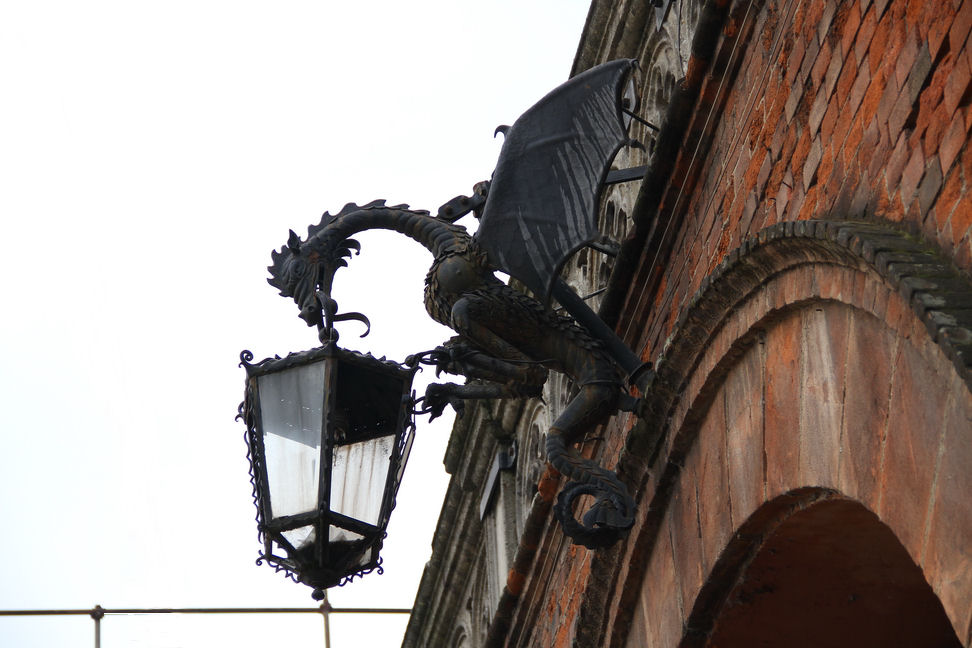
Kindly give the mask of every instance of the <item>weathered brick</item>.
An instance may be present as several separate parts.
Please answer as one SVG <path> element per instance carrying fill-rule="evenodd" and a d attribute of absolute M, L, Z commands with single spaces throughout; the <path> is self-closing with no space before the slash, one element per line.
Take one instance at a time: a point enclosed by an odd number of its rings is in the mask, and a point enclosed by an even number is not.
<path fill-rule="evenodd" d="M 885 176 L 888 192 L 892 194 L 896 191 L 904 168 L 910 157 L 911 150 L 908 147 L 907 137 L 902 133 L 897 139 L 896 144 L 887 161 Z"/>
<path fill-rule="evenodd" d="M 830 63 L 825 73 L 821 88 L 821 92 L 828 96 L 833 100 L 832 96 L 843 69 L 844 58 L 844 54 L 838 51 L 832 53 Z"/>
<path fill-rule="evenodd" d="M 909 99 L 906 93 L 902 91 L 895 96 L 895 100 L 886 118 L 883 120 L 879 114 L 876 119 L 887 123 L 887 129 L 890 139 L 894 140 L 905 130 L 905 126 L 914 108 L 913 104 Z M 920 140 L 923 133 L 923 129 L 913 128 L 912 140 Z"/>
<path fill-rule="evenodd" d="M 799 197 L 799 203 L 794 205 L 791 211 L 794 215 L 794 220 L 806 220 L 819 217 L 821 205 L 816 196 L 820 193 L 820 188 L 816 185 L 814 185 L 807 190 L 806 196 Z"/>
<path fill-rule="evenodd" d="M 924 137 L 923 143 L 923 151 L 926 158 L 931 156 L 937 154 L 944 136 L 946 130 L 949 126 L 949 118 L 945 113 L 944 106 L 940 104 L 934 110 Z"/>
<path fill-rule="evenodd" d="M 784 82 L 787 87 L 792 86 L 797 80 L 803 61 L 806 52 L 804 40 L 802 38 L 794 37 L 793 46 L 785 62 L 785 67 Z"/>
<path fill-rule="evenodd" d="M 967 134 L 963 117 L 959 114 L 955 114 L 943 136 L 940 144 L 938 148 L 938 153 L 943 171 L 947 173 L 963 147 L 966 146 L 966 136 Z"/>
<path fill-rule="evenodd" d="M 824 42 L 819 45 L 820 48 L 813 66 L 810 72 L 810 79 L 814 87 L 818 89 L 822 88 L 824 84 L 824 78 L 832 60 L 832 47 L 828 42 Z"/>
<path fill-rule="evenodd" d="M 868 123 L 874 119 L 878 109 L 881 98 L 886 91 L 886 81 L 888 72 L 885 68 L 881 68 L 872 72 L 872 79 L 861 103 L 859 111 L 859 117 L 864 123 Z"/>
<path fill-rule="evenodd" d="M 867 213 L 879 213 L 874 203 L 879 196 L 878 187 L 869 177 L 866 173 L 856 168 L 859 180 L 856 186 L 850 205 L 850 213 L 857 216 Z M 854 169 L 847 173 L 854 175 Z"/>
<path fill-rule="evenodd" d="M 918 97 L 933 67 L 933 60 L 927 44 L 923 44 L 920 48 L 913 65 L 902 87 L 902 91 L 906 91 L 910 102 L 914 102 Z"/>
<path fill-rule="evenodd" d="M 851 125 L 851 127 L 842 138 L 842 153 L 845 163 L 849 168 L 851 161 L 856 159 L 857 154 L 864 130 L 860 119 L 855 119 Z"/>
<path fill-rule="evenodd" d="M 864 130 L 862 136 L 857 160 L 861 167 L 865 169 L 870 169 L 873 162 L 877 166 L 878 166 L 886 152 L 880 145 L 882 139 L 888 139 L 884 135 L 884 131 L 880 128 L 880 124 L 875 121 L 871 121 Z"/>
<path fill-rule="evenodd" d="M 670 502 L 670 515 L 666 517 L 666 524 L 670 525 L 675 571 L 682 602 L 694 600 L 711 567 L 711 563 L 706 563 L 702 551 L 699 502 L 694 470 L 684 471 Z"/>
<path fill-rule="evenodd" d="M 956 204 L 949 217 L 949 222 L 952 233 L 952 240 L 953 246 L 957 249 L 961 247 L 961 242 L 969 237 L 972 232 L 972 201 L 970 201 L 966 192 Z M 968 267 L 966 264 L 960 267 Z"/>
<path fill-rule="evenodd" d="M 801 83 L 797 83 L 792 86 L 788 95 L 784 108 L 784 115 L 787 123 L 793 122 L 795 116 L 803 99 L 805 93 L 805 89 Z"/>
<path fill-rule="evenodd" d="M 800 400 L 799 385 L 802 329 L 800 315 L 791 313 L 779 321 L 766 332 L 765 402 L 765 443 L 768 499 L 786 492 L 800 484 L 797 477 L 800 463 L 798 438 L 799 420 L 792 406 Z"/>
<path fill-rule="evenodd" d="M 848 59 L 841 67 L 835 88 L 834 97 L 833 102 L 843 109 L 843 105 L 849 101 L 851 89 L 857 78 L 858 67 L 852 59 Z M 863 97 L 863 89 L 860 96 Z"/>
<path fill-rule="evenodd" d="M 970 68 L 967 56 L 956 56 L 950 73 L 945 83 L 943 97 L 946 113 L 951 114 L 955 113 L 963 101 L 969 91 L 969 87 L 972 82 L 972 72 Z"/>
<path fill-rule="evenodd" d="M 859 313 L 852 318 L 849 336 L 842 426 L 839 487 L 842 492 L 860 501 L 873 510 L 877 507 L 881 449 L 887 420 L 891 383 L 891 367 L 896 346 L 895 338 L 883 327 L 878 319 L 869 314 Z"/>
<path fill-rule="evenodd" d="M 950 28 L 952 23 L 952 18 L 947 11 L 935 11 L 932 5 L 926 5 L 926 20 L 928 27 L 926 38 L 929 44 L 929 48 L 933 59 L 938 57 L 946 40 Z"/>
<path fill-rule="evenodd" d="M 824 42 L 834 20 L 837 10 L 837 2 L 824 2 L 821 14 L 817 22 L 817 38 L 820 43 Z"/>
<path fill-rule="evenodd" d="M 840 51 L 842 58 L 847 57 L 855 40 L 859 28 L 861 23 L 861 10 L 859 4 L 841 3 L 840 13 L 844 18 L 840 28 Z"/>
<path fill-rule="evenodd" d="M 851 118 L 855 116 L 860 106 L 870 87 L 871 75 L 869 68 L 862 64 L 857 70 L 856 77 L 848 95 L 847 104 L 842 110 Z"/>
<path fill-rule="evenodd" d="M 946 174 L 945 181 L 941 192 L 935 205 L 935 209 L 939 216 L 939 218 L 950 219 L 953 212 L 963 197 L 963 181 L 961 172 L 956 168 Z"/>
<path fill-rule="evenodd" d="M 640 600 L 643 607 L 642 613 L 647 620 L 646 625 L 649 634 L 644 645 L 661 647 L 676 645 L 681 636 L 683 619 L 678 595 L 661 597 L 654 595 L 658 587 L 670 592 L 675 592 L 678 587 L 669 534 L 665 533 L 656 544 L 650 557 Z"/>
<path fill-rule="evenodd" d="M 820 52 L 820 44 L 815 38 L 806 44 L 804 58 L 800 68 L 799 75 L 796 82 L 806 83 L 810 78 L 810 74 Z"/>
<path fill-rule="evenodd" d="M 906 117 L 910 108 L 907 98 L 901 100 L 901 86 L 893 75 L 888 77 L 881 93 L 881 97 L 874 112 L 874 118 L 883 123 L 887 122 L 896 104 L 904 103 Z"/>
<path fill-rule="evenodd" d="M 966 42 L 972 25 L 972 2 L 964 1 L 955 16 L 948 34 L 950 44 L 953 49 L 958 49 L 966 46 Z"/>
<path fill-rule="evenodd" d="M 835 159 L 833 145 L 827 140 L 822 140 L 822 152 L 820 161 L 816 173 L 816 183 L 823 185 L 828 183 L 834 170 Z M 825 195 L 825 198 L 829 198 L 833 195 Z"/>
<path fill-rule="evenodd" d="M 873 73 L 886 62 L 884 58 L 891 27 L 891 22 L 887 20 L 879 20 L 877 24 L 868 48 L 868 64 L 872 73 Z"/>
<path fill-rule="evenodd" d="M 803 169 L 803 180 L 804 186 L 807 190 L 816 182 L 816 173 L 819 166 L 822 155 L 822 145 L 819 135 L 811 143 Z"/>
<path fill-rule="evenodd" d="M 908 162 L 903 170 L 901 177 L 899 194 L 903 205 L 907 209 L 914 197 L 918 185 L 924 173 L 924 158 L 920 146 L 912 149 Z"/>
<path fill-rule="evenodd" d="M 881 507 L 879 513 L 896 532 L 903 545 L 917 561 L 922 554 L 923 534 L 928 517 L 928 506 L 943 427 L 942 414 L 945 408 L 948 393 L 940 383 L 940 374 L 924 355 L 926 347 L 922 340 L 903 340 L 895 364 L 883 470 Z M 907 322 L 918 321 L 911 314 Z"/>
<path fill-rule="evenodd" d="M 922 214 L 927 214 L 934 203 L 942 186 L 943 178 L 940 164 L 937 155 L 928 160 L 926 165 L 925 174 L 917 190 L 917 194 L 918 204 Z"/>
<path fill-rule="evenodd" d="M 972 599 L 972 572 L 968 569 L 972 561 L 972 550 L 968 541 L 972 534 L 972 494 L 972 472 L 968 468 L 972 463 L 972 445 L 969 433 L 972 427 L 972 399 L 957 375 L 950 385 L 945 386 L 952 397 L 944 413 L 944 445 L 935 485 L 934 502 L 931 513 L 927 544 L 922 565 L 929 581 L 937 585 L 936 592 L 958 632 L 971 626 L 972 610 L 967 602 Z"/>
<path fill-rule="evenodd" d="M 760 164 L 755 186 L 756 191 L 761 194 L 765 188 L 771 172 L 773 168 L 773 164 L 772 159 L 767 149 L 763 149 L 760 156 L 762 160 L 761 164 Z"/>
<path fill-rule="evenodd" d="M 628 638 L 629 642 L 634 642 L 634 645 L 655 646 L 649 634 L 650 630 L 646 618 L 644 602 L 644 594 L 638 599 L 637 604 L 633 606 L 633 611 L 631 619 L 631 626 L 628 632 Z"/>
<path fill-rule="evenodd" d="M 808 114 L 808 127 L 811 133 L 818 133 L 821 122 L 830 102 L 830 97 L 822 92 L 818 92 L 814 99 Z"/>
<path fill-rule="evenodd" d="M 854 44 L 854 48 L 855 58 L 858 65 L 864 62 L 866 54 L 877 25 L 877 14 L 875 8 L 872 6 L 867 9 Z"/>
<path fill-rule="evenodd" d="M 821 161 L 821 166 L 818 170 L 818 180 L 824 188 L 824 201 L 831 205 L 830 213 L 835 217 L 842 217 L 846 215 L 847 204 L 840 204 L 846 179 L 843 162 L 841 156 L 835 154 L 833 145 L 824 147 L 824 154 Z"/>
<path fill-rule="evenodd" d="M 764 487 L 763 444 L 763 411 L 762 354 L 764 344 L 760 342 L 751 346 L 727 377 L 724 388 L 727 428 L 728 454 L 728 473 L 731 486 L 730 491 L 733 524 L 738 527 L 765 499 Z"/>
<path fill-rule="evenodd" d="M 836 487 L 842 414 L 848 325 L 848 309 L 832 303 L 821 304 L 802 310 L 802 325 L 803 329 L 800 370 L 800 474 L 802 483 Z M 821 272 L 832 272 L 828 268 Z"/>
<path fill-rule="evenodd" d="M 789 203 L 790 194 L 792 190 L 792 185 L 781 183 L 774 198 L 774 203 L 775 221 L 781 220 L 786 209 Z"/>
<path fill-rule="evenodd" d="M 918 42 L 916 38 L 905 38 L 902 47 L 896 58 L 887 60 L 894 62 L 894 78 L 898 88 L 903 86 L 918 56 L 919 50 Z"/>
<path fill-rule="evenodd" d="M 833 143 L 832 139 L 839 112 L 837 101 L 832 101 L 828 103 L 826 111 L 820 123 L 820 134 L 823 139 L 828 142 Z"/>

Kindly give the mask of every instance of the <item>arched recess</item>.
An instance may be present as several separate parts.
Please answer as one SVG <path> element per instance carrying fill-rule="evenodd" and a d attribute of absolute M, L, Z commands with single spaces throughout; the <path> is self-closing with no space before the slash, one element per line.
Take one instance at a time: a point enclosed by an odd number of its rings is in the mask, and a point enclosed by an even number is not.
<path fill-rule="evenodd" d="M 785 646 L 792 648 L 837 646 L 933 646 L 937 648 L 962 648 L 940 603 L 917 566 L 891 530 L 861 504 L 828 490 L 804 489 L 778 497 L 760 507 L 737 531 L 713 570 L 688 619 L 681 647 L 710 646 Z"/>
<path fill-rule="evenodd" d="M 716 565 L 746 520 L 768 502 L 806 486 L 841 493 L 877 515 L 920 568 L 958 637 L 968 642 L 972 595 L 972 497 L 972 396 L 968 366 L 969 312 L 954 306 L 972 294 L 972 284 L 933 252 L 908 236 L 873 222 L 815 222 L 779 223 L 729 254 L 684 311 L 657 365 L 657 381 L 649 390 L 650 423 L 630 435 L 621 457 L 620 473 L 636 494 L 642 514 L 625 546 L 598 553 L 591 572 L 604 570 L 615 586 L 603 592 L 588 589 L 579 624 L 588 624 L 612 646 L 679 646 L 704 585 L 717 578 Z"/>

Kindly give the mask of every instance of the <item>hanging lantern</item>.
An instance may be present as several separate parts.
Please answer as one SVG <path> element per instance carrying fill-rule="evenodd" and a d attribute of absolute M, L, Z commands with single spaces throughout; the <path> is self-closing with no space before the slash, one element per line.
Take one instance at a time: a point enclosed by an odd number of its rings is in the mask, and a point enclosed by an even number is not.
<path fill-rule="evenodd" d="M 246 350 L 240 356 L 247 373 L 245 399 L 240 409 L 247 426 L 247 440 L 259 531 L 264 546 L 258 564 L 264 561 L 314 589 L 314 599 L 323 599 L 324 590 L 376 569 L 381 572 L 379 553 L 414 436 L 411 385 L 415 370 L 398 364 L 338 348 L 333 341 L 323 347 L 251 364 L 252 354 Z"/>

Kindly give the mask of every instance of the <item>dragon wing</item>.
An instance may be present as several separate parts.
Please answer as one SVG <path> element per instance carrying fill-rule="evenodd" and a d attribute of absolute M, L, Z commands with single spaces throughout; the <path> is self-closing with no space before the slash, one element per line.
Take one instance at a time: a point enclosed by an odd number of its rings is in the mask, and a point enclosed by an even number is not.
<path fill-rule="evenodd" d="M 597 210 L 603 183 L 615 156 L 622 146 L 630 142 L 622 109 L 622 94 L 636 61 L 625 58 L 600 65 L 576 76 L 552 91 L 521 116 L 507 132 L 491 182 L 476 239 L 487 252 L 492 265 L 520 280 L 545 302 L 549 297 L 552 285 L 566 259 L 578 249 L 598 237 Z"/>

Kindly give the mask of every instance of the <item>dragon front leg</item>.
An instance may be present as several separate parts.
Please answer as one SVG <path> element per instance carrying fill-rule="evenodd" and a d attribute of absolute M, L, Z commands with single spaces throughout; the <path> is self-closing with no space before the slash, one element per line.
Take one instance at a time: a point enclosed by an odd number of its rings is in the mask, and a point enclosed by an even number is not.
<path fill-rule="evenodd" d="M 444 371 L 457 375 L 462 375 L 470 379 L 479 379 L 509 385 L 518 384 L 541 386 L 545 383 L 549 372 L 541 363 L 532 361 L 524 356 L 508 360 L 495 357 L 481 351 L 462 336 L 458 336 L 451 339 L 433 351 L 441 360 L 437 365 L 437 371 Z"/>
<path fill-rule="evenodd" d="M 542 385 L 514 384 L 513 385 L 485 382 L 475 382 L 462 385 L 454 383 L 432 383 L 427 387 L 424 399 L 424 406 L 422 413 L 430 413 L 430 420 L 436 418 L 442 414 L 446 405 L 451 405 L 460 415 L 464 409 L 463 401 L 475 399 L 512 398 L 527 398 L 538 397 L 541 393 Z"/>
<path fill-rule="evenodd" d="M 441 371 L 464 376 L 474 382 L 463 385 L 452 383 L 432 383 L 426 390 L 424 412 L 430 413 L 433 419 L 440 415 L 446 405 L 452 405 L 455 410 L 461 413 L 463 406 L 462 401 L 472 399 L 511 398 L 528 398 L 541 396 L 543 386 L 548 376 L 548 371 L 537 363 L 526 360 L 513 362 L 493 357 L 476 349 L 461 336 L 452 338 L 446 343 L 431 351 L 411 357 L 408 362 L 435 365 L 437 377 Z"/>

